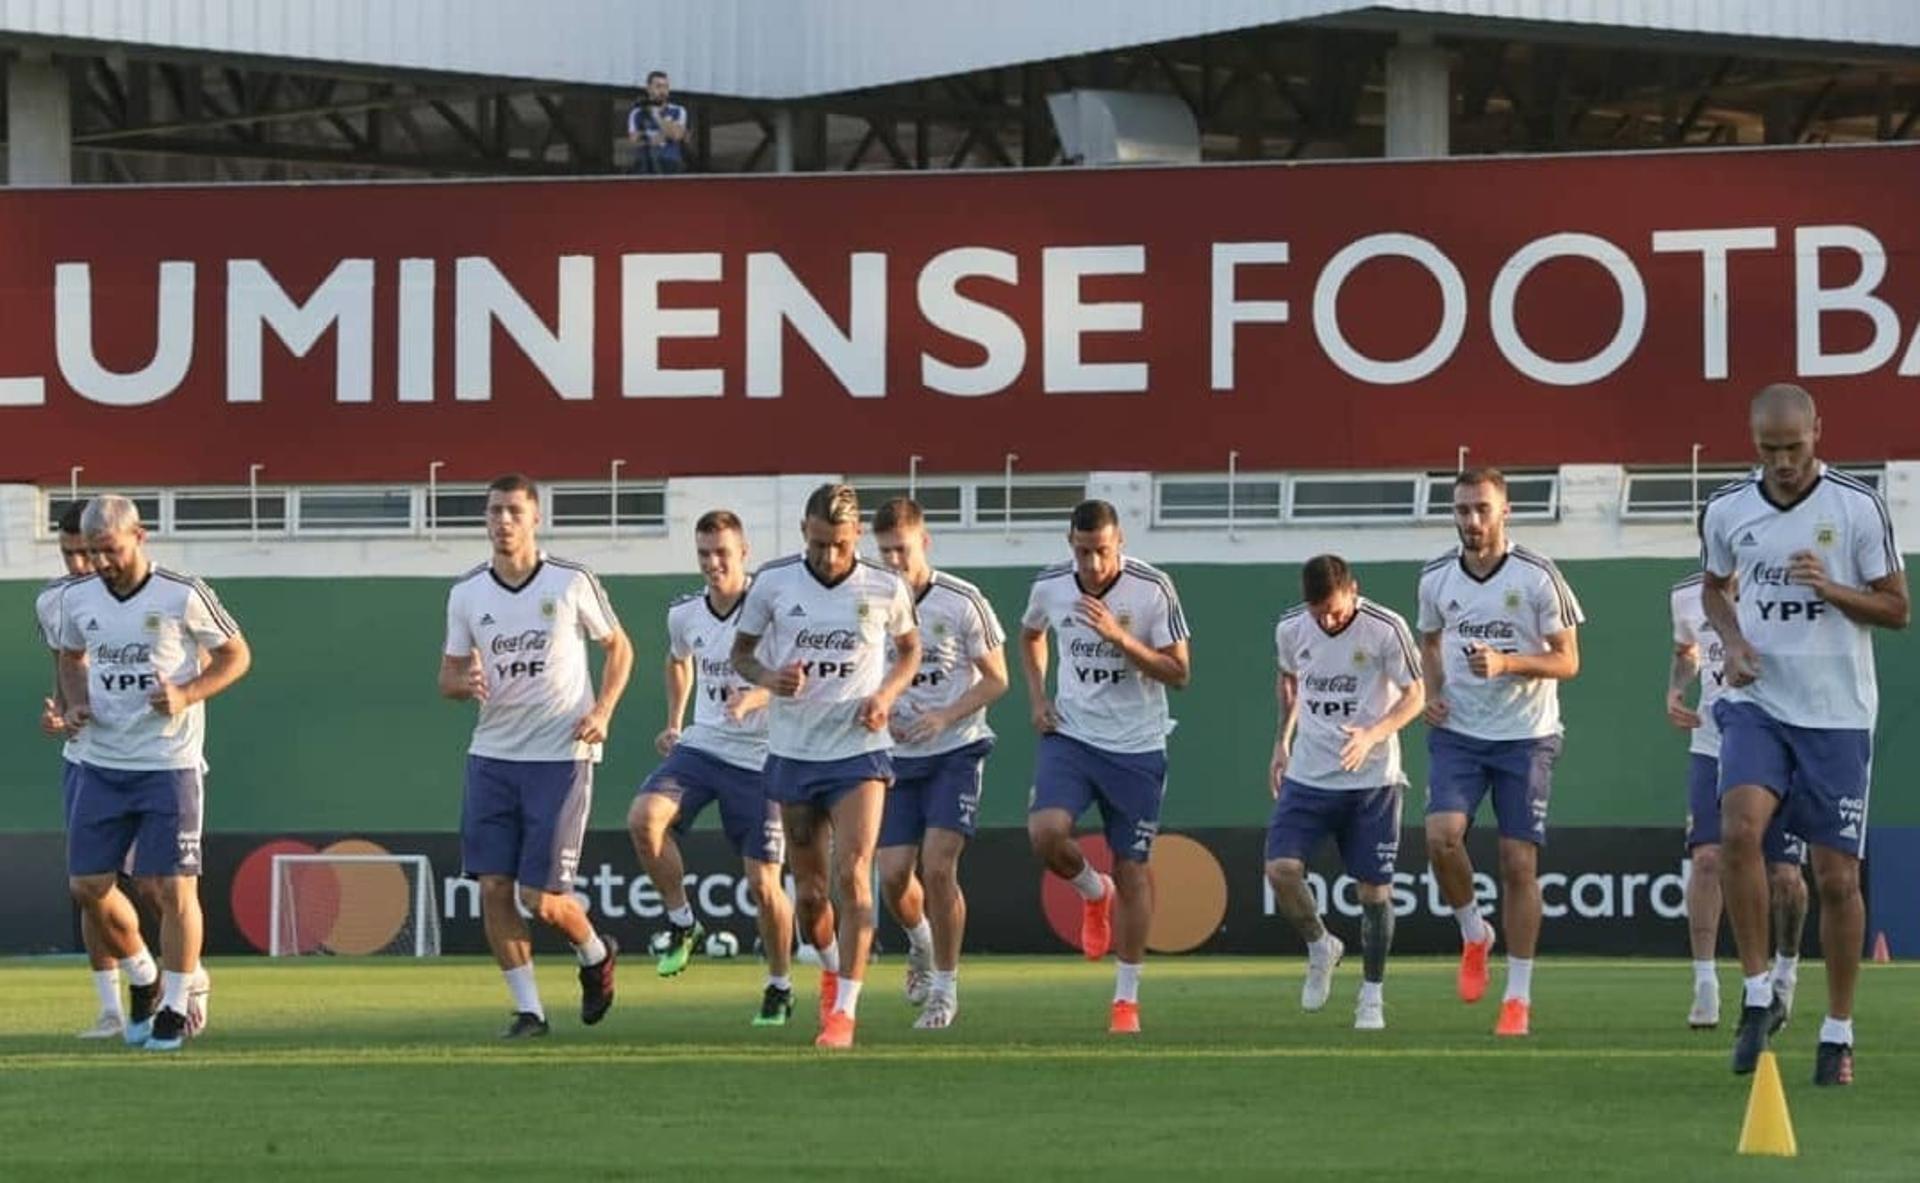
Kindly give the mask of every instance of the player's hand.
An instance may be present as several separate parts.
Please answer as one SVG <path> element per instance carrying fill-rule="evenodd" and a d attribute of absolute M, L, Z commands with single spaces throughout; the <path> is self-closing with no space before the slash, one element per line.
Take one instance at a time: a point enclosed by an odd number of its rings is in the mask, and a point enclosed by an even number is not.
<path fill-rule="evenodd" d="M 1290 761 L 1290 755 L 1282 745 L 1275 744 L 1269 766 L 1269 790 L 1272 797 L 1277 800 L 1280 795 L 1280 787 Z"/>
<path fill-rule="evenodd" d="M 892 727 L 892 734 L 897 742 L 912 744 L 923 743 L 932 739 L 949 725 L 945 713 L 939 710 L 929 710 L 901 721 Z"/>
<path fill-rule="evenodd" d="M 887 729 L 893 701 L 884 694 L 875 694 L 862 701 L 857 718 L 862 727 L 871 732 L 879 732 Z"/>
<path fill-rule="evenodd" d="M 806 677 L 803 667 L 797 662 L 779 668 L 773 672 L 773 682 L 768 688 L 774 695 L 782 697 L 796 697 L 806 685 Z"/>
<path fill-rule="evenodd" d="M 654 744 L 657 754 L 663 757 L 668 756 L 679 741 L 681 734 L 680 728 L 676 726 L 669 726 L 660 731 L 656 737 Z"/>
<path fill-rule="evenodd" d="M 485 703 L 488 699 L 490 691 L 487 681 L 484 662 L 475 654 L 469 667 L 462 697 L 480 703 Z"/>
<path fill-rule="evenodd" d="M 1676 727 L 1683 730 L 1693 730 L 1701 726 L 1702 720 L 1700 715 L 1694 710 L 1687 707 L 1680 691 L 1669 689 L 1666 699 L 1666 711 L 1669 721 Z"/>
<path fill-rule="evenodd" d="M 1340 756 L 1341 770 L 1354 773 L 1365 763 L 1372 750 L 1377 746 L 1381 738 L 1374 727 L 1349 724 L 1341 726 L 1341 731 L 1346 737 Z"/>
<path fill-rule="evenodd" d="M 1827 597 L 1827 590 L 1831 585 L 1824 562 L 1816 552 L 1804 550 L 1789 555 L 1788 582 L 1808 587 L 1823 599 Z"/>
<path fill-rule="evenodd" d="M 573 733 L 574 740 L 591 744 L 603 743 L 606 739 L 610 726 L 610 711 L 596 708 L 587 714 L 577 723 Z"/>
<path fill-rule="evenodd" d="M 1508 665 L 1506 655 L 1477 640 L 1469 645 L 1467 662 L 1470 670 L 1478 676 L 1485 678 L 1497 677 L 1504 673 Z"/>
<path fill-rule="evenodd" d="M 1446 700 L 1439 693 L 1429 692 L 1423 711 L 1423 718 L 1429 726 L 1444 726 L 1448 721 L 1450 712 Z"/>
<path fill-rule="evenodd" d="M 1031 723 L 1039 734 L 1052 734 L 1059 728 L 1060 718 L 1051 700 L 1041 697 L 1033 705 L 1031 713 Z"/>
<path fill-rule="evenodd" d="M 1077 613 L 1087 626 L 1103 639 L 1118 644 L 1126 633 L 1103 599 L 1083 594 L 1078 601 Z"/>
<path fill-rule="evenodd" d="M 749 690 L 738 690 L 728 695 L 722 711 L 730 722 L 741 723 L 750 715 L 764 706 L 766 696 L 760 687 Z"/>
<path fill-rule="evenodd" d="M 44 698 L 42 713 L 40 717 L 40 728 L 43 734 L 52 737 L 58 737 L 67 733 L 66 719 L 53 698 Z"/>
<path fill-rule="evenodd" d="M 1723 669 L 1728 687 L 1741 687 L 1752 684 L 1760 677 L 1760 658 L 1744 637 L 1723 637 Z"/>
<path fill-rule="evenodd" d="M 186 710 L 192 704 L 183 686 L 164 681 L 148 696 L 149 705 L 155 712 L 164 716 L 175 716 Z"/>

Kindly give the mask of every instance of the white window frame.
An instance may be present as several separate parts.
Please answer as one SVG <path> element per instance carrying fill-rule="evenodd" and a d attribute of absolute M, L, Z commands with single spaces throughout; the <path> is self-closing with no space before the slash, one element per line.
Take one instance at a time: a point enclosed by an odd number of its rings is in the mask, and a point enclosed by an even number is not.
<path fill-rule="evenodd" d="M 1510 486 L 1515 482 L 1545 480 L 1549 481 L 1549 494 L 1546 509 L 1512 507 L 1510 514 L 1510 520 L 1540 522 L 1557 521 L 1560 516 L 1560 475 L 1558 471 L 1527 470 L 1505 473 Z M 1450 488 L 1458 473 L 1434 472 L 1428 474 L 1422 504 L 1422 520 L 1431 523 L 1451 523 L 1451 511 L 1443 513 L 1431 510 L 1435 491 L 1442 486 Z"/>
<path fill-rule="evenodd" d="M 659 480 L 622 480 L 617 484 L 604 481 L 563 481 L 540 484 L 542 512 L 548 533 L 564 537 L 576 537 L 597 534 L 629 532 L 644 536 L 663 536 L 667 533 L 666 504 L 666 482 Z M 597 495 L 607 501 L 607 522 L 561 522 L 556 507 L 560 495 Z M 647 493 L 656 494 L 660 499 L 660 510 L 657 520 L 651 517 L 623 517 L 618 515 L 614 498 Z"/>
<path fill-rule="evenodd" d="M 1202 474 L 1171 474 L 1156 476 L 1153 481 L 1152 523 L 1156 529 L 1206 529 L 1271 528 L 1286 524 L 1289 477 L 1284 473 L 1259 472 Z M 1209 516 L 1184 516 L 1170 519 L 1165 512 L 1164 490 L 1171 486 L 1221 485 L 1227 489 L 1228 497 L 1217 513 Z M 1234 491 L 1256 484 L 1277 485 L 1279 495 L 1271 513 L 1246 511 Z"/>

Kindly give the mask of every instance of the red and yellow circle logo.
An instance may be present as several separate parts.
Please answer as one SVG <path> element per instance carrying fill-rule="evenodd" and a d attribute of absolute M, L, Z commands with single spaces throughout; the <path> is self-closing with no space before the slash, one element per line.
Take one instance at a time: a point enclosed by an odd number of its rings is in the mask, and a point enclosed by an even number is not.
<path fill-rule="evenodd" d="M 1201 947 L 1219 928 L 1226 915 L 1228 893 L 1226 876 L 1217 858 L 1204 844 L 1183 835 L 1162 832 L 1155 840 L 1148 866 L 1155 886 L 1155 908 L 1148 934 L 1148 950 L 1157 953 L 1182 953 Z M 1051 929 L 1070 948 L 1078 949 L 1082 901 L 1069 884 L 1052 873 L 1042 872 L 1042 908 Z M 1110 874 L 1114 858 L 1103 836 L 1089 835 L 1077 840 L 1084 857 L 1099 871 Z"/>
<path fill-rule="evenodd" d="M 288 839 L 269 842 L 250 853 L 234 873 L 230 900 L 235 924 L 244 938 L 260 952 L 272 951 L 277 922 L 282 953 L 328 953 L 338 955 L 370 955 L 387 949 L 400 935 L 408 922 L 414 891 L 404 870 L 394 862 L 305 860 L 283 862 L 279 868 L 280 904 L 276 919 L 273 902 L 276 855 L 384 855 L 391 853 L 378 843 L 349 838 L 318 849 L 306 843 Z"/>

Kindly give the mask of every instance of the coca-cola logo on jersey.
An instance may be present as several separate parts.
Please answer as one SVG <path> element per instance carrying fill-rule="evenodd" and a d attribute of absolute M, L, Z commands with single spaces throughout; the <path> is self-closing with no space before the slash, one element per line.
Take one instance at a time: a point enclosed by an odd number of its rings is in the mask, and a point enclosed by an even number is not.
<path fill-rule="evenodd" d="M 491 653 L 496 656 L 542 652 L 548 648 L 548 634 L 541 630 L 527 630 L 515 635 L 501 635 L 494 637 L 491 643 Z"/>
<path fill-rule="evenodd" d="M 856 632 L 846 629 L 835 629 L 827 631 L 815 631 L 802 628 L 798 633 L 794 643 L 797 648 L 851 652 L 857 648 L 859 638 Z"/>
<path fill-rule="evenodd" d="M 1353 694 L 1358 692 L 1358 677 L 1348 674 L 1340 675 L 1309 675 L 1304 679 L 1305 687 L 1309 692 L 1331 694 Z"/>
<path fill-rule="evenodd" d="M 1789 567 L 1784 565 L 1772 565 L 1757 561 L 1750 568 L 1745 581 L 1751 585 L 1785 587 L 1791 584 Z"/>
<path fill-rule="evenodd" d="M 1458 626 L 1458 634 L 1464 638 L 1490 640 L 1514 640 L 1517 635 L 1516 628 L 1511 622 L 1504 620 L 1494 620 L 1483 622 L 1464 620 Z"/>
<path fill-rule="evenodd" d="M 704 679 L 714 681 L 726 681 L 732 679 L 734 672 L 731 662 L 725 659 L 703 658 L 699 662 L 699 674 Z"/>
<path fill-rule="evenodd" d="M 102 645 L 95 650 L 96 659 L 99 663 L 109 665 L 130 665 L 145 664 L 151 661 L 152 649 L 150 644 L 142 642 L 131 642 L 120 646 Z"/>
<path fill-rule="evenodd" d="M 1075 638 L 1068 643 L 1068 651 L 1073 657 L 1118 659 L 1125 656 L 1124 651 L 1116 644 L 1103 640 L 1091 641 Z"/>

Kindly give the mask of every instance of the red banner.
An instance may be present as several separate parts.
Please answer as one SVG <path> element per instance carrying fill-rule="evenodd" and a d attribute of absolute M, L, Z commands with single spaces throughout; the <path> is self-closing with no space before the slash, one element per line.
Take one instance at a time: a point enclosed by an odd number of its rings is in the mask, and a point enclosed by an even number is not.
<path fill-rule="evenodd" d="M 1241 469 L 1450 467 L 1461 445 L 1478 461 L 1515 466 L 1592 462 L 1684 463 L 1697 442 L 1709 464 L 1745 460 L 1744 400 L 1768 381 L 1801 381 L 1822 401 L 1825 454 L 1855 462 L 1920 455 L 1920 219 L 1920 148 L 1870 147 L 1391 163 L 945 174 L 0 192 L 0 479 L 61 483 L 80 464 L 89 484 L 242 484 L 254 463 L 268 482 L 422 479 L 433 460 L 450 481 L 521 469 L 540 477 L 645 476 L 792 471 L 903 472 L 992 472 L 1013 452 L 1022 471 L 1223 470 L 1232 451 Z"/>

